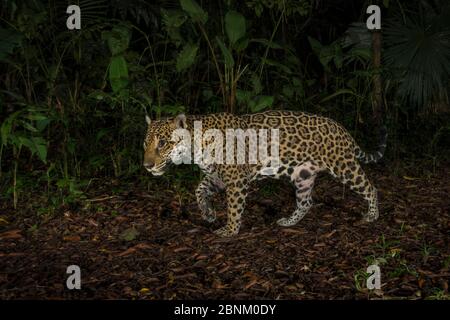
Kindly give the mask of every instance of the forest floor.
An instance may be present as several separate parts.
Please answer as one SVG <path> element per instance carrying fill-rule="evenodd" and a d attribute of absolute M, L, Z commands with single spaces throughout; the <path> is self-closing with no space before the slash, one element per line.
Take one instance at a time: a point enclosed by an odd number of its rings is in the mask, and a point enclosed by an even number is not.
<path fill-rule="evenodd" d="M 161 177 L 152 177 L 148 185 L 107 180 L 93 182 L 80 206 L 65 206 L 52 214 L 37 214 L 45 195 L 35 192 L 14 211 L 7 203 L 0 204 L 0 299 L 374 299 L 447 299 L 450 274 L 450 166 L 439 167 L 433 175 L 415 176 L 389 173 L 389 167 L 373 166 L 366 170 L 379 191 L 380 217 L 375 223 L 363 223 L 360 214 L 366 210 L 365 201 L 328 176 L 318 177 L 315 191 L 315 206 L 296 227 L 280 228 L 275 220 L 290 214 L 295 204 L 293 188 L 289 184 L 280 182 L 265 184 L 258 190 L 256 186 L 250 195 L 239 236 L 221 239 L 211 232 L 226 221 L 223 195 L 216 198 L 218 220 L 211 225 L 202 221 L 193 196 L 194 184 L 188 184 L 186 195 L 181 195 Z M 366 268 L 376 262 L 381 268 L 381 290 L 366 289 Z M 67 290 L 66 285 L 66 267 L 77 264 L 81 269 L 81 290 Z"/>

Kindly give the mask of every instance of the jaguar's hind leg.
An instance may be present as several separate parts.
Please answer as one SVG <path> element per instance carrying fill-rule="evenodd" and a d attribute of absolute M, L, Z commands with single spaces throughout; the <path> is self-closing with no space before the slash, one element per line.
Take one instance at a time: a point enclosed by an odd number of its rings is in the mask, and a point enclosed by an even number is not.
<path fill-rule="evenodd" d="M 356 160 L 352 160 L 339 174 L 342 181 L 346 184 L 350 186 L 350 189 L 363 196 L 368 203 L 368 212 L 362 215 L 365 221 L 370 222 L 376 220 L 379 216 L 378 203 L 377 190 L 368 179 L 366 175 L 362 169 L 360 165 Z"/>
<path fill-rule="evenodd" d="M 281 226 L 292 226 L 298 223 L 306 214 L 309 210 L 313 204 L 313 201 L 311 195 L 315 180 L 316 176 L 317 169 L 313 166 L 308 163 L 294 169 L 291 175 L 291 179 L 293 180 L 296 190 L 296 199 L 297 207 L 290 217 L 286 218 L 281 218 L 276 222 Z"/>

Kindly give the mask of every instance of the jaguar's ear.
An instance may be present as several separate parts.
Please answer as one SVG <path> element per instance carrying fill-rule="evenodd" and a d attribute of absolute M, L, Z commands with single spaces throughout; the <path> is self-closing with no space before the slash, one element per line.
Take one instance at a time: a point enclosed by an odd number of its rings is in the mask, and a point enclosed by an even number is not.
<path fill-rule="evenodd" d="M 174 122 L 176 130 L 177 129 L 186 129 L 187 127 L 186 116 L 183 114 L 179 114 L 178 116 L 174 118 Z"/>
<path fill-rule="evenodd" d="M 146 114 L 145 118 L 147 125 L 150 125 L 151 121 L 150 117 L 147 115 Z"/>

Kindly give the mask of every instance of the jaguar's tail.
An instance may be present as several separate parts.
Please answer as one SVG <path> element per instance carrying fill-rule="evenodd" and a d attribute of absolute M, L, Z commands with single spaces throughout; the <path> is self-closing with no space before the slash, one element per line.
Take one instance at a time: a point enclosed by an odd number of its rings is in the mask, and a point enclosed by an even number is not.
<path fill-rule="evenodd" d="M 380 128 L 379 135 L 379 140 L 380 142 L 378 146 L 378 150 L 373 153 L 367 153 L 361 150 L 362 149 L 358 146 L 355 147 L 355 154 L 357 159 L 364 163 L 375 163 L 379 161 L 383 156 L 385 152 L 387 139 L 388 135 L 387 129 L 384 125 Z"/>

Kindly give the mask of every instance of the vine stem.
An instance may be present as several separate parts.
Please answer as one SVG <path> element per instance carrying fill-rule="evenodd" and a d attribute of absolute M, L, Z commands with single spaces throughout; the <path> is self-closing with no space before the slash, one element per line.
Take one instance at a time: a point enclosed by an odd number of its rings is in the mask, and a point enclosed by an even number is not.
<path fill-rule="evenodd" d="M 261 79 L 263 71 L 270 47 L 270 46 L 272 43 L 275 35 L 278 29 L 283 17 L 285 9 L 283 9 L 275 27 L 265 51 L 264 56 L 264 58 L 261 64 L 259 75 L 260 80 Z"/>
<path fill-rule="evenodd" d="M 205 39 L 211 52 L 213 60 L 214 63 L 219 77 L 220 85 L 222 93 L 222 97 L 224 105 L 225 106 L 227 106 L 225 94 L 225 88 L 223 80 L 223 77 L 217 60 L 215 54 L 214 50 L 208 36 L 207 35 L 205 30 L 202 25 L 199 22 L 198 24 L 203 36 Z"/>

